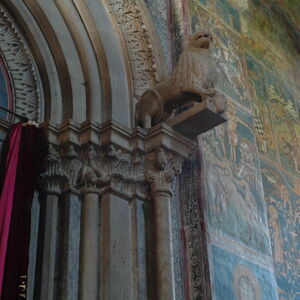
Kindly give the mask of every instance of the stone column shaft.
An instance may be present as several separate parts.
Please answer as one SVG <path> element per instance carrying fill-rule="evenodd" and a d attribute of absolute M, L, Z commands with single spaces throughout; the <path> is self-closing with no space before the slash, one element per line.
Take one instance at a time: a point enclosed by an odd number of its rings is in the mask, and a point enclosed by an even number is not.
<path fill-rule="evenodd" d="M 157 275 L 157 295 L 158 299 L 162 300 L 167 299 L 175 299 L 175 284 L 174 277 L 173 258 L 172 239 L 171 216 L 171 194 L 167 192 L 163 191 L 158 191 L 153 194 L 154 208 L 155 231 L 156 251 Z"/>
<path fill-rule="evenodd" d="M 99 298 L 98 293 L 99 295 L 99 256 L 100 252 L 99 237 L 100 209 L 99 198 L 99 193 L 95 190 L 88 190 L 88 189 L 84 191 L 82 209 L 82 229 L 81 252 L 82 250 L 81 259 L 81 291 L 80 295 L 82 300 L 88 299 L 91 300 L 95 300 Z"/>
<path fill-rule="evenodd" d="M 41 174 L 41 182 L 45 190 L 45 203 L 41 204 L 44 209 L 43 213 L 45 220 L 44 227 L 43 256 L 41 281 L 40 299 L 51 300 L 56 300 L 56 293 L 58 288 L 55 281 L 57 262 L 57 251 L 59 219 L 59 203 L 66 177 L 61 167 L 61 159 L 60 155 L 51 143 L 49 146 L 49 151 L 47 159 L 47 169 L 45 173 Z"/>
<path fill-rule="evenodd" d="M 148 163 L 146 171 L 146 177 L 149 182 L 151 187 L 152 197 L 154 208 L 155 236 L 156 253 L 157 285 L 157 298 L 160 300 L 171 300 L 175 299 L 175 285 L 173 260 L 172 237 L 171 211 L 172 189 L 172 184 L 175 177 L 177 175 L 181 172 L 182 159 L 160 148 L 155 151 L 147 155 Z"/>
<path fill-rule="evenodd" d="M 63 221 L 64 225 L 63 240 L 64 247 L 63 248 L 63 254 L 62 261 L 63 265 L 62 290 L 62 294 L 61 299 L 67 300 L 71 300 L 78 299 L 79 283 L 79 274 L 80 246 L 80 225 L 81 213 L 79 195 L 75 191 L 69 190 L 65 193 L 64 202 L 64 212 Z"/>
<path fill-rule="evenodd" d="M 135 289 L 133 271 L 134 271 L 133 267 L 132 214 L 130 203 L 126 200 L 109 192 L 101 198 L 101 273 L 100 277 L 101 287 L 101 294 L 100 299 L 118 300 L 121 299 L 136 299 L 135 294 Z"/>
<path fill-rule="evenodd" d="M 55 280 L 55 269 L 57 237 L 58 210 L 58 205 L 59 197 L 57 194 L 53 194 L 49 193 L 46 197 L 45 218 L 44 240 L 43 253 L 42 277 L 41 292 L 41 299 L 50 300 L 54 300 Z"/>

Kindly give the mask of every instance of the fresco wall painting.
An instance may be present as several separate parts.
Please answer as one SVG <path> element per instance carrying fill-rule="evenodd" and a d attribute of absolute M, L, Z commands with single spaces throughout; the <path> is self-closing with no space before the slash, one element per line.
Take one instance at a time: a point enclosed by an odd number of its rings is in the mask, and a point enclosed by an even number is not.
<path fill-rule="evenodd" d="M 240 240 L 247 245 L 256 249 L 264 253 L 270 253 L 270 246 L 268 240 L 268 232 L 267 223 L 263 201 L 263 193 L 258 168 L 258 158 L 256 154 L 256 148 L 251 115 L 234 106 L 231 101 L 227 110 L 228 122 L 218 127 L 204 136 L 202 142 L 205 159 L 207 190 L 209 223 L 212 227 Z"/>
<path fill-rule="evenodd" d="M 219 300 L 231 299 L 244 300 L 250 300 L 254 299 L 265 300 L 276 300 L 276 284 L 274 274 L 242 258 L 213 245 L 212 250 L 214 270 L 213 276 L 215 285 L 215 292 L 214 299 Z"/>
<path fill-rule="evenodd" d="M 200 139 L 200 144 L 203 154 L 203 165 L 206 183 L 207 215 L 209 231 L 218 238 L 212 238 L 211 255 L 213 279 L 216 299 L 276 299 L 276 283 L 272 274 L 274 267 L 278 290 L 279 299 L 300 299 L 296 266 L 299 259 L 296 249 L 300 249 L 298 232 L 295 224 L 299 224 L 299 206 L 300 174 L 300 132 L 299 111 L 296 100 L 300 93 L 298 84 L 295 79 L 299 65 L 299 56 L 281 25 L 276 20 L 269 9 L 260 0 L 214 0 L 210 1 L 190 0 L 188 13 L 191 33 L 208 27 L 213 34 L 216 47 L 213 50 L 217 63 L 219 77 L 218 88 L 228 99 L 227 114 L 228 122 L 203 135 Z M 248 275 L 240 281 L 232 274 L 238 269 Z M 234 247 L 234 255 L 219 249 L 231 243 Z M 236 282 L 240 282 L 239 286 L 244 286 L 240 292 L 234 292 Z M 250 282 L 255 282 L 260 288 L 251 287 Z M 265 266 L 260 263 L 267 257 Z M 267 291 L 262 291 L 267 284 Z"/>
<path fill-rule="evenodd" d="M 299 251 L 300 247 L 300 243 L 298 235 L 300 231 L 300 180 L 289 176 L 284 172 L 264 162 L 261 167 L 262 169 L 262 176 L 268 208 L 268 216 L 270 232 L 272 243 L 272 250 L 274 263 L 276 270 L 276 275 L 278 286 L 279 299 L 300 299 L 300 269 L 299 267 L 300 255 Z"/>

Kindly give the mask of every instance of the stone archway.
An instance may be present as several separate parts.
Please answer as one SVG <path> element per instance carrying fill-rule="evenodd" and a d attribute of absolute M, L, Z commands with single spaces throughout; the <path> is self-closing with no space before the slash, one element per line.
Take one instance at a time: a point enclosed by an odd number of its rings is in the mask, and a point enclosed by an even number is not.
<path fill-rule="evenodd" d="M 41 200 L 41 222 L 39 229 L 38 245 L 42 250 L 36 264 L 38 277 L 34 289 L 35 297 L 50 300 L 60 297 L 64 299 L 78 299 L 80 292 L 83 299 L 94 299 L 100 294 L 105 298 L 119 293 L 130 298 L 147 297 L 149 289 L 156 285 L 147 278 L 148 267 L 154 260 L 149 261 L 146 248 L 150 245 L 146 226 L 154 227 L 147 218 L 146 209 L 151 216 L 152 205 L 148 192 L 149 184 L 145 175 L 145 168 L 154 169 L 155 184 L 159 185 L 162 179 L 167 186 L 167 192 L 156 188 L 155 193 L 165 192 L 167 209 L 172 194 L 171 181 L 178 172 L 173 170 L 173 163 L 177 161 L 170 150 L 163 155 L 169 160 L 167 169 L 163 170 L 155 167 L 156 154 L 148 146 L 152 141 L 146 141 L 144 134 L 136 130 L 134 123 L 134 104 L 146 89 L 154 85 L 164 77 L 166 68 L 162 58 L 161 46 L 146 7 L 139 1 L 71 1 L 67 3 L 57 0 L 47 2 L 26 0 L 22 4 L 16 0 L 5 0 L 4 4 L 23 26 L 23 32 L 28 39 L 36 63 L 32 63 L 40 75 L 37 80 L 42 88 L 45 101 L 45 117 L 39 119 L 47 131 L 50 143 L 49 168 L 44 175 L 44 194 Z M 160 289 L 174 295 L 174 285 L 171 265 L 173 258 L 169 255 L 168 268 L 169 275 L 167 288 L 160 284 Z M 183 146 L 175 139 L 185 158 L 193 143 L 185 142 Z M 153 140 L 164 130 L 163 126 L 155 134 Z M 167 130 L 167 139 L 174 138 Z M 157 263 L 162 266 L 162 259 Z M 149 163 L 152 167 L 144 167 Z"/>
<path fill-rule="evenodd" d="M 11 81 L 13 96 L 13 103 L 11 103 L 11 107 L 16 112 L 24 115 L 31 119 L 41 122 L 44 118 L 44 114 L 43 91 L 41 87 L 41 81 L 38 73 L 31 53 L 27 44 L 14 23 L 12 19 L 4 9 L 5 8 L 0 7 L 0 52 L 7 67 Z"/>

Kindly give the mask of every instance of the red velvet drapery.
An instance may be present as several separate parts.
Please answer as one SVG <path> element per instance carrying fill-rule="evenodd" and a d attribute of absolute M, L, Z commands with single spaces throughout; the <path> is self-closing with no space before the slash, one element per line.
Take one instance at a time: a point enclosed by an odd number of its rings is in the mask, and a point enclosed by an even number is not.
<path fill-rule="evenodd" d="M 19 153 L 21 133 L 22 129 L 22 123 L 18 123 L 18 124 L 14 126 L 10 134 L 9 145 L 9 150 L 7 158 L 5 177 L 3 188 L 1 195 L 0 202 L 0 267 L 0 296 L 2 293 L 2 289 L 5 267 L 7 248 L 11 218 L 13 203 L 17 170 L 18 159 Z"/>
<path fill-rule="evenodd" d="M 22 123 L 18 123 L 13 127 L 9 143 L 9 152 L 7 162 L 7 168 L 2 193 L 0 200 L 0 208 L 4 207 L 6 211 L 1 211 L 0 216 L 5 221 L 0 220 L 0 224 L 4 224 L 3 247 L 3 252 L 0 253 L 1 265 L 1 274 L 0 289 L 2 287 L 1 300 L 9 300 L 24 299 L 26 292 L 26 278 L 28 265 L 29 251 L 31 211 L 32 200 L 37 181 L 38 176 L 41 170 L 42 163 L 46 155 L 48 149 L 46 140 L 42 130 L 32 125 L 22 126 Z M 2 230 L 1 232 L 1 244 L 2 242 Z"/>

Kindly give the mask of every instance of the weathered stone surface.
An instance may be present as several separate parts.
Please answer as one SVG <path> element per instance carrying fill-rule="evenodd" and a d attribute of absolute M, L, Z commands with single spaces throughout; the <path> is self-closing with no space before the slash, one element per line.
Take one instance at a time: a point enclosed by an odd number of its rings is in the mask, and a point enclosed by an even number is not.
<path fill-rule="evenodd" d="M 81 276 L 80 299 L 84 299 L 95 300 L 99 298 L 99 290 L 98 288 L 99 284 L 100 244 L 99 237 L 100 239 L 100 198 L 99 200 L 100 193 L 95 189 L 90 189 L 83 190 L 82 209 L 82 224 L 81 228 L 82 232 L 81 239 L 81 249 L 80 274 Z"/>
<path fill-rule="evenodd" d="M 217 113 L 214 105 L 206 102 L 205 103 L 201 103 L 194 106 L 181 113 L 168 121 L 168 125 L 172 127 L 184 136 L 192 139 L 196 139 L 198 135 L 211 129 L 227 121 L 222 114 Z"/>
<path fill-rule="evenodd" d="M 134 292 L 133 275 L 132 236 L 132 221 L 131 206 L 129 202 L 121 198 L 110 193 L 106 193 L 102 198 L 101 211 L 101 271 L 100 279 L 101 285 L 101 297 L 104 299 L 133 299 Z"/>
<path fill-rule="evenodd" d="M 220 113 L 224 111 L 225 107 L 225 100 L 219 92 L 215 88 L 217 80 L 216 69 L 211 53 L 211 48 L 212 38 L 210 32 L 199 32 L 191 36 L 188 44 L 182 53 L 174 70 L 171 75 L 153 88 L 145 91 L 141 97 L 136 107 L 136 114 L 137 122 L 142 124 L 145 129 L 149 129 L 155 124 L 161 121 L 168 119 L 172 113 L 174 109 L 196 101 L 213 102 L 216 108 L 216 112 Z"/>
<path fill-rule="evenodd" d="M 63 246 L 62 261 L 61 261 L 63 269 L 62 270 L 62 282 L 61 295 L 62 299 L 70 300 L 77 299 L 79 295 L 79 276 L 80 254 L 80 234 L 81 230 L 80 226 L 81 212 L 81 207 L 79 199 L 79 195 L 71 191 L 67 191 L 65 196 L 64 201 L 63 228 Z"/>

